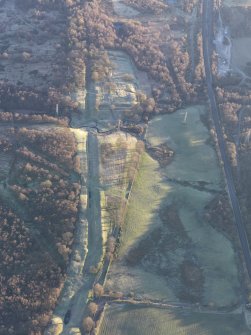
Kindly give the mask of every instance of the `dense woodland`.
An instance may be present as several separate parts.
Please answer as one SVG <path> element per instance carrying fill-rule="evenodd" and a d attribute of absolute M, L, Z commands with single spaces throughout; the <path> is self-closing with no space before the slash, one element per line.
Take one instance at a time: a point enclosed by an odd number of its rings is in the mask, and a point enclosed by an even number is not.
<path fill-rule="evenodd" d="M 191 13 L 194 8 L 198 3 L 198 0 L 183 0 L 182 2 L 181 0 L 182 8 L 183 10 L 189 13 Z"/>
<path fill-rule="evenodd" d="M 69 122 L 68 118 L 64 117 L 55 117 L 50 115 L 44 114 L 34 114 L 31 110 L 31 113 L 8 112 L 1 112 L 0 115 L 0 122 L 7 123 L 13 123 L 11 122 L 20 123 L 26 123 L 24 124 L 30 123 L 34 123 L 34 122 L 38 124 L 52 123 L 63 126 L 67 126 Z"/>
<path fill-rule="evenodd" d="M 42 330 L 49 321 L 51 312 L 54 308 L 64 281 L 67 262 L 69 258 L 75 225 L 77 218 L 79 191 L 78 174 L 74 172 L 76 161 L 75 157 L 76 146 L 73 134 L 65 128 L 55 129 L 51 131 L 22 128 L 18 129 L 10 128 L 0 137 L 0 148 L 6 155 L 11 154 L 13 158 L 11 169 L 7 174 L 7 179 L 2 181 L 0 203 L 0 238 L 1 244 L 0 297 L 0 313 L 1 323 L 0 334 L 42 334 Z"/>
<path fill-rule="evenodd" d="M 163 0 L 125 0 L 124 2 L 132 7 L 133 7 L 143 13 L 150 14 L 163 14 L 168 8 L 167 1 Z M 177 1 L 177 5 L 181 7 L 180 8 L 186 12 L 191 13 L 194 7 L 198 4 L 198 0 L 183 0 L 181 1 Z"/>
<path fill-rule="evenodd" d="M 51 256 L 42 244 L 39 237 L 33 236 L 25 223 L 7 207 L 0 201 L 0 214 L 1 218 L 0 233 L 1 248 L 0 259 L 0 324 L 0 334 L 4 335 L 11 334 L 41 334 L 40 329 L 48 323 L 51 310 L 55 306 L 64 277 L 64 271 Z"/>

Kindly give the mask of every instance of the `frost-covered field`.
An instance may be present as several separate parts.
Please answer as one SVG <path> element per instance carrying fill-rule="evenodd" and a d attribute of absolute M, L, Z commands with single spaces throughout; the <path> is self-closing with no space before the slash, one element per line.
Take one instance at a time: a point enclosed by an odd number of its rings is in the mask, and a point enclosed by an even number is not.
<path fill-rule="evenodd" d="M 112 330 L 113 334 L 120 335 L 187 335 L 248 335 L 250 331 L 245 328 L 243 317 L 240 315 L 219 315 L 203 314 L 188 312 L 175 312 L 173 311 L 149 308 L 123 307 L 116 305 L 107 308 L 99 335 L 110 335 Z"/>
<path fill-rule="evenodd" d="M 204 208 L 214 197 L 212 191 L 216 192 L 223 189 L 222 180 L 216 154 L 212 147 L 206 143 L 209 136 L 208 130 L 201 121 L 201 115 L 205 113 L 205 107 L 195 106 L 177 112 L 171 115 L 159 116 L 150 122 L 146 137 L 153 147 L 166 142 L 175 152 L 174 158 L 170 165 L 160 168 L 157 162 L 147 154 L 143 155 L 139 172 L 132 191 L 123 231 L 119 259 L 114 262 L 108 275 L 107 288 L 125 292 L 133 291 L 139 296 L 170 300 L 187 300 L 200 301 L 204 304 L 223 306 L 237 303 L 239 298 L 238 293 L 239 281 L 235 255 L 231 242 L 203 219 Z M 183 274 L 187 266 L 198 274 L 197 285 L 193 293 L 190 286 L 195 285 L 189 278 L 184 279 Z M 186 111 L 187 115 L 186 125 L 183 122 Z M 204 183 L 204 188 L 197 188 Z"/>

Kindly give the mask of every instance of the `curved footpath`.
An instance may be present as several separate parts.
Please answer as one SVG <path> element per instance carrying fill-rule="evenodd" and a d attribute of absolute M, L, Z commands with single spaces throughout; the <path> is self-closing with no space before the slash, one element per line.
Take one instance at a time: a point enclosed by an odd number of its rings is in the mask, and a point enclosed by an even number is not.
<path fill-rule="evenodd" d="M 202 28 L 203 44 L 203 51 L 205 71 L 206 80 L 208 95 L 210 101 L 210 105 L 219 147 L 221 157 L 223 164 L 223 168 L 226 180 L 227 187 L 231 205 L 232 207 L 236 226 L 241 244 L 246 266 L 250 280 L 251 278 L 251 258 L 249 244 L 247 237 L 245 226 L 242 216 L 239 203 L 236 192 L 231 166 L 227 155 L 227 151 L 223 133 L 219 109 L 216 101 L 216 97 L 213 88 L 213 84 L 211 68 L 212 43 L 213 39 L 213 2 L 210 0 L 203 0 L 203 24 Z"/>

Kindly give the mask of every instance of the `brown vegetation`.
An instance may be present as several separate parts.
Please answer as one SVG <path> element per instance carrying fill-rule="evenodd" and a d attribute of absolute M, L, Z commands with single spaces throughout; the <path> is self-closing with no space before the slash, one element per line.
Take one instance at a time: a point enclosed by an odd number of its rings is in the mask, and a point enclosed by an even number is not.
<path fill-rule="evenodd" d="M 43 249 L 37 240 L 33 238 L 29 228 L 26 227 L 23 221 L 14 214 L 12 210 L 0 204 L 0 240 L 1 244 L 0 263 L 0 321 L 1 325 L 0 330 L 0 334 L 4 335 L 11 334 L 34 334 L 38 335 L 42 334 L 41 329 L 45 327 L 49 320 L 51 311 L 55 306 L 64 277 L 64 269 L 60 268 L 51 257 L 49 253 Z"/>
<path fill-rule="evenodd" d="M 98 305 L 96 303 L 92 302 L 90 302 L 88 306 L 88 310 L 89 312 L 92 317 L 95 316 L 96 312 L 97 314 L 98 309 Z"/>
<path fill-rule="evenodd" d="M 150 154 L 153 159 L 157 160 L 160 166 L 160 167 L 164 167 L 170 164 L 174 154 L 173 150 L 170 149 L 166 143 L 164 143 L 156 147 L 149 147 L 147 148 L 147 152 Z"/>
<path fill-rule="evenodd" d="M 191 13 L 194 7 L 198 4 L 198 0 L 183 0 L 182 3 L 182 9 L 187 12 L 190 13 Z"/>
<path fill-rule="evenodd" d="M 181 278 L 182 282 L 185 287 L 179 294 L 180 298 L 183 300 L 191 302 L 197 302 L 201 300 L 201 297 L 203 293 L 204 278 L 202 269 L 195 263 L 190 260 L 184 260 L 180 267 L 181 274 Z"/>
<path fill-rule="evenodd" d="M 84 318 L 82 326 L 85 334 L 90 334 L 93 329 L 95 325 L 95 324 L 92 318 L 91 317 L 88 317 Z"/>
<path fill-rule="evenodd" d="M 19 123 L 23 122 L 27 124 L 28 123 L 54 123 L 63 126 L 67 126 L 68 124 L 68 119 L 62 117 L 58 118 L 45 114 L 34 114 L 15 112 L 0 112 L 0 122 L 15 122 Z"/>
<path fill-rule="evenodd" d="M 33 129 L 22 128 L 17 131 L 17 140 L 21 143 L 26 146 L 30 145 L 43 153 L 49 155 L 50 159 L 55 160 L 59 163 L 66 165 L 68 169 L 72 169 L 74 165 L 74 159 L 73 157 L 76 151 L 76 143 L 73 134 L 68 130 L 59 129 L 47 130 L 42 131 Z"/>
<path fill-rule="evenodd" d="M 0 328 L 0 334 L 19 334 L 40 335 L 48 322 L 57 301 L 64 279 L 67 261 L 71 250 L 74 228 L 77 217 L 77 211 L 79 195 L 79 183 L 70 181 L 69 176 L 73 168 L 76 150 L 73 134 L 65 129 L 55 129 L 48 131 L 41 131 L 23 128 L 15 130 L 11 128 L 0 137 L 0 144 L 3 150 L 10 152 L 14 158 L 5 186 L 2 186 L 12 198 L 12 200 L 5 196 L 5 190 L 1 197 L 0 216 L 1 263 L 0 270 L 0 311 L 2 328 Z M 3 201 L 11 207 L 11 209 L 3 205 Z"/>
<path fill-rule="evenodd" d="M 102 296 L 104 294 L 104 290 L 103 286 L 98 283 L 96 284 L 95 285 L 93 289 L 94 295 L 94 296 L 98 298 Z"/>

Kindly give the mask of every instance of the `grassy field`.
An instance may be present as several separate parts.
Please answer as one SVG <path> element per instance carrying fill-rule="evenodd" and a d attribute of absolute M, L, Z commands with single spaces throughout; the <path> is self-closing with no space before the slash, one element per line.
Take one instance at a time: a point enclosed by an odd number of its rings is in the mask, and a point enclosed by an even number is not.
<path fill-rule="evenodd" d="M 125 227 L 123 233 L 120 251 L 120 256 L 125 255 L 132 245 L 133 245 L 148 231 L 159 223 L 159 219 L 156 213 L 161 203 L 168 191 L 168 185 L 161 183 L 161 177 L 158 170 L 158 163 L 151 158 L 148 154 L 143 154 L 139 171 L 130 200 L 129 208 L 126 216 Z"/>
<path fill-rule="evenodd" d="M 119 257 L 113 264 L 107 280 L 107 288 L 125 292 L 133 291 L 139 295 L 155 298 L 173 300 L 200 301 L 205 304 L 214 304 L 218 306 L 223 306 L 237 303 L 239 298 L 238 292 L 239 286 L 236 258 L 231 242 L 224 236 L 203 220 L 204 207 L 213 199 L 214 195 L 207 190 L 221 190 L 223 186 L 216 154 L 211 146 L 206 143 L 209 136 L 208 131 L 200 120 L 201 116 L 206 110 L 201 107 L 187 108 L 188 116 L 186 126 L 182 122 L 186 110 L 181 110 L 173 114 L 155 118 L 149 125 L 147 139 L 154 147 L 166 142 L 175 152 L 175 157 L 169 166 L 160 168 L 158 162 L 154 160 L 146 153 L 142 156 L 141 165 L 132 191 L 122 236 Z M 191 265 L 198 275 L 196 284 L 183 277 L 183 269 Z M 196 188 L 202 182 L 204 186 L 200 189 Z M 173 178 L 172 182 L 166 178 Z"/>
<path fill-rule="evenodd" d="M 127 18 L 133 18 L 139 14 L 139 12 L 135 9 L 123 3 L 122 1 L 118 0 L 112 0 L 113 4 L 115 13 L 119 16 Z"/>
<path fill-rule="evenodd" d="M 183 225 L 193 245 L 194 254 L 203 268 L 205 280 L 204 287 L 204 303 L 228 304 L 235 301 L 236 289 L 238 286 L 238 278 L 234 252 L 230 242 L 226 238 L 204 222 L 202 218 L 203 210 L 206 204 L 210 202 L 212 198 L 212 194 L 191 188 L 175 185 L 169 193 L 167 200 L 172 203 L 175 203 L 179 210 L 179 215 Z M 223 186 L 219 167 L 214 149 L 206 143 L 209 136 L 208 130 L 201 121 L 201 117 L 205 112 L 204 106 L 195 106 L 177 112 L 171 115 L 166 115 L 162 117 L 158 117 L 152 120 L 148 129 L 147 138 L 151 144 L 155 146 L 167 142 L 168 145 L 175 150 L 175 156 L 173 161 L 162 173 L 170 178 L 174 178 L 179 181 L 206 182 L 207 189 L 221 190 Z M 183 124 L 184 116 L 187 111 L 187 119 L 186 124 Z M 224 275 L 221 274 L 224 267 Z"/>
<path fill-rule="evenodd" d="M 141 268 L 136 267 L 132 268 L 126 266 L 123 262 L 127 252 L 141 240 L 143 236 L 148 235 L 156 226 L 160 226 L 161 224 L 158 214 L 158 210 L 168 191 L 169 187 L 166 183 L 161 183 L 161 177 L 158 168 L 158 163 L 145 153 L 142 156 L 139 170 L 130 199 L 121 241 L 121 245 L 119 251 L 119 260 L 114 262 L 109 273 L 107 283 L 107 288 L 125 292 L 133 291 L 138 294 L 153 297 L 160 299 L 164 296 L 171 300 L 177 300 L 171 289 L 163 278 L 153 273 L 147 273 Z"/>
<path fill-rule="evenodd" d="M 223 0 L 223 4 L 226 6 L 230 6 L 228 7 L 234 6 L 232 7 L 237 6 L 251 6 L 251 0 Z"/>
<path fill-rule="evenodd" d="M 233 44 L 232 49 L 232 67 L 237 68 L 244 69 L 247 63 L 251 61 L 251 38 L 249 37 L 245 37 L 241 38 L 234 38 L 232 41 Z"/>
<path fill-rule="evenodd" d="M 140 308 L 115 305 L 116 306 L 109 307 L 106 311 L 99 335 L 154 335 L 236 335 L 247 335 L 251 333 L 245 326 L 244 318 L 240 315 L 221 315 L 203 314 L 187 312 L 174 312 L 170 310 L 165 310 L 149 308 Z"/>
<path fill-rule="evenodd" d="M 147 134 L 147 139 L 151 145 L 156 146 L 162 143 L 167 143 L 175 152 L 174 161 L 167 168 L 167 173 L 170 178 L 174 178 L 182 180 L 193 181 L 205 181 L 215 188 L 218 188 L 221 181 L 220 171 L 217 167 L 217 158 L 213 148 L 206 144 L 206 140 L 210 137 L 208 131 L 201 121 L 201 117 L 205 112 L 205 107 L 201 106 L 194 106 L 176 112 L 172 114 L 154 118 L 150 123 Z M 187 119 L 186 124 L 182 124 L 186 113 L 187 111 Z"/>

